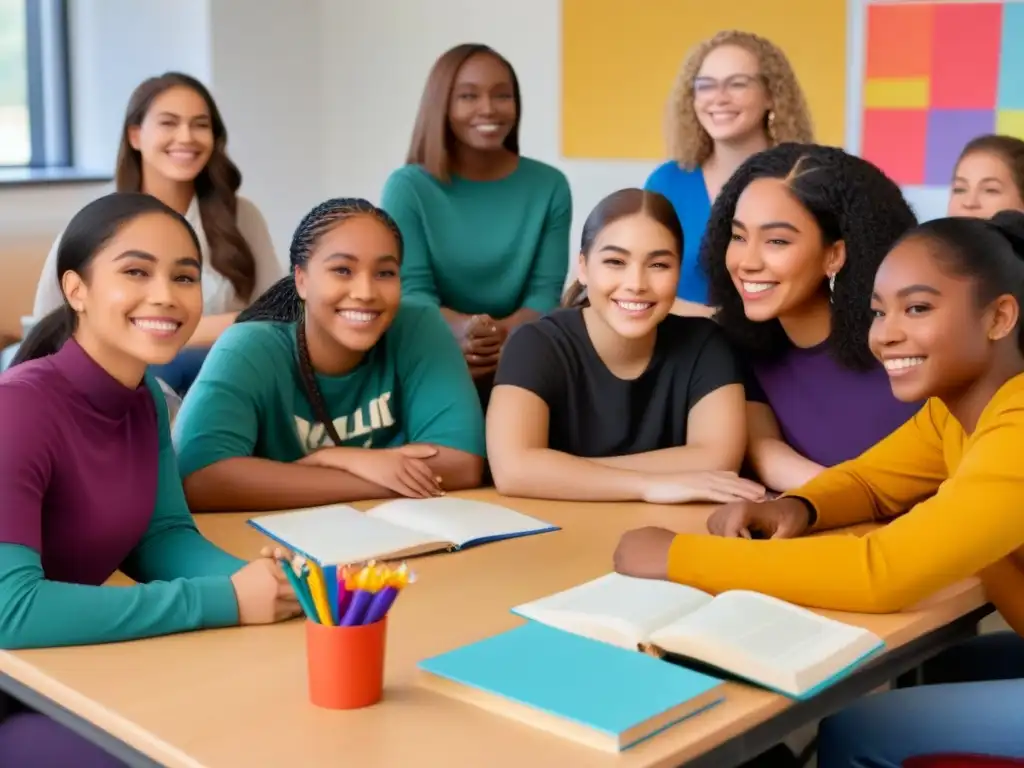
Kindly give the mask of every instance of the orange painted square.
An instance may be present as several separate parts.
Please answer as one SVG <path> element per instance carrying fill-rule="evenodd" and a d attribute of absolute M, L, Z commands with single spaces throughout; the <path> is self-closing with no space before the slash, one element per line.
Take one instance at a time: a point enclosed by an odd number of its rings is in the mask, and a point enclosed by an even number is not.
<path fill-rule="evenodd" d="M 930 4 L 899 4 L 895 5 L 868 5 L 867 21 L 866 77 L 901 78 L 926 77 L 930 74 L 932 55 L 935 6 Z"/>

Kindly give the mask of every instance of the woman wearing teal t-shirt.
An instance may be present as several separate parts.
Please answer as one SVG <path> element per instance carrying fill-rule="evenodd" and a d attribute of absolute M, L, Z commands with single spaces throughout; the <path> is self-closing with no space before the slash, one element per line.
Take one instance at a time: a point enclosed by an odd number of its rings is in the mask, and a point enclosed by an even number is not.
<path fill-rule="evenodd" d="M 698 266 L 698 252 L 714 199 L 735 170 L 751 156 L 780 142 L 810 143 L 813 139 L 811 121 L 801 88 L 784 53 L 771 42 L 756 35 L 738 31 L 724 31 L 699 44 L 688 54 L 670 96 L 666 126 L 668 148 L 672 159 L 654 170 L 644 187 L 670 198 L 682 223 L 686 244 L 674 314 L 711 316 L 713 310 L 708 305 L 708 279 Z"/>
<path fill-rule="evenodd" d="M 362 199 L 332 199 L 315 208 L 300 223 L 290 247 L 291 274 L 262 295 L 215 344 L 181 408 L 174 428 L 179 464 L 190 506 L 196 511 L 280 509 L 392 496 L 428 497 L 481 484 L 484 450 L 483 417 L 467 367 L 438 309 L 428 305 L 402 305 L 399 273 L 404 242 L 390 216 Z"/>
<path fill-rule="evenodd" d="M 486 45 L 466 44 L 454 47 L 439 58 L 428 77 L 405 165 L 394 172 L 385 185 L 381 205 L 394 217 L 405 239 L 406 255 L 402 268 L 403 294 L 440 306 L 485 397 L 505 338 L 514 327 L 558 307 L 568 270 L 572 198 L 566 177 L 554 167 L 520 156 L 518 134 L 522 106 L 518 81 L 510 63 Z"/>

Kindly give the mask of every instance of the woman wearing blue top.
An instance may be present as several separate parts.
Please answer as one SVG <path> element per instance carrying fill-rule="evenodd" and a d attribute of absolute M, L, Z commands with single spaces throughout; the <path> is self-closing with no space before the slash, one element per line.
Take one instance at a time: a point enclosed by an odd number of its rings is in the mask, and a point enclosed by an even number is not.
<path fill-rule="evenodd" d="M 466 364 L 437 306 L 422 303 L 402 304 L 400 274 L 404 245 L 396 223 L 384 212 L 362 199 L 332 199 L 314 208 L 298 226 L 289 249 L 292 273 L 266 292 L 218 339 L 182 405 L 173 429 L 187 500 L 194 511 L 282 509 L 389 496 L 426 497 L 479 485 L 483 468 L 484 430 L 482 411 Z"/>
<path fill-rule="evenodd" d="M 707 278 L 698 265 L 698 252 L 713 200 L 734 171 L 750 156 L 780 142 L 813 142 L 812 124 L 804 95 L 785 55 L 772 42 L 747 32 L 725 31 L 698 45 L 686 58 L 670 96 L 666 121 L 667 145 L 672 159 L 658 167 L 649 177 L 644 188 L 661 193 L 673 203 L 682 224 L 686 243 L 674 313 L 710 316 Z"/>

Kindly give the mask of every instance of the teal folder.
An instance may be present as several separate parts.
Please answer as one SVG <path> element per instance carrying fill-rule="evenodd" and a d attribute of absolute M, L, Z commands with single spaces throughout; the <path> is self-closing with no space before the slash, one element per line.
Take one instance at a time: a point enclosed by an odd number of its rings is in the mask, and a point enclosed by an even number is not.
<path fill-rule="evenodd" d="M 423 683 L 435 690 L 607 751 L 616 752 L 629 747 L 721 701 L 723 681 L 646 655 L 530 622 L 508 631 L 420 662 L 419 667 L 427 673 Z"/>

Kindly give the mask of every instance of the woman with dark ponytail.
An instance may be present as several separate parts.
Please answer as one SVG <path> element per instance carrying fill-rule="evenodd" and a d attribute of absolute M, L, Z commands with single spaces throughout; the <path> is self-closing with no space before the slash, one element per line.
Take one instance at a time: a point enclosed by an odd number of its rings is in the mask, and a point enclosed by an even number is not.
<path fill-rule="evenodd" d="M 873 613 L 899 612 L 964 579 L 980 575 L 988 598 L 1015 631 L 981 635 L 948 650 L 924 666 L 924 685 L 871 695 L 822 722 L 818 745 L 819 766 L 910 766 L 912 757 L 940 754 L 979 755 L 1024 758 L 1019 703 L 1024 692 L 1024 464 L 1019 456 L 1024 436 L 1024 213 L 1004 210 L 991 219 L 945 218 L 924 223 L 903 236 L 885 256 L 873 280 L 869 348 L 889 376 L 892 392 L 901 402 L 926 402 L 913 418 L 860 456 L 826 470 L 778 500 L 758 504 L 738 503 L 721 506 L 708 521 L 713 536 L 678 535 L 660 528 L 638 529 L 624 535 L 615 557 L 617 571 L 634 576 L 669 579 L 714 593 L 747 589 L 818 609 Z M 800 534 L 880 521 L 888 523 L 863 536 Z M 771 540 L 751 540 L 751 533 Z"/>
<path fill-rule="evenodd" d="M 281 509 L 395 495 L 422 498 L 480 485 L 484 450 L 482 410 L 466 363 L 437 306 L 401 303 L 402 237 L 395 222 L 384 212 L 363 199 L 331 199 L 313 209 L 299 224 L 289 249 L 292 272 L 262 295 L 217 342 L 184 402 L 174 427 L 180 467 L 191 509 L 198 511 Z"/>
<path fill-rule="evenodd" d="M 665 503 L 763 498 L 765 488 L 737 476 L 746 443 L 742 373 L 723 335 L 711 319 L 670 315 L 675 300 L 684 244 L 683 232 L 671 202 L 659 193 L 625 188 L 602 199 L 584 223 L 579 260 L 579 278 L 566 297 L 567 307 L 520 327 L 511 336 L 500 360 L 488 413 L 488 451 L 496 487 L 507 495 L 560 499 L 606 501 L 642 500 Z"/>
<path fill-rule="evenodd" d="M 247 564 L 215 547 L 198 533 L 184 499 L 161 389 L 146 368 L 172 360 L 197 326 L 202 310 L 200 249 L 195 234 L 184 218 L 154 197 L 139 193 L 115 193 L 94 201 L 73 217 L 60 241 L 55 267 L 63 303 L 30 332 L 14 365 L 0 379 L 0 619 L 0 648 L 9 649 L 115 642 L 204 628 L 270 622 L 298 615 L 297 603 L 278 565 L 269 556 Z M 0 696 L 0 764 L 15 766 L 120 766 L 120 762 L 67 729 Z M 119 569 L 139 584 L 131 587 L 102 586 Z"/>
<path fill-rule="evenodd" d="M 115 175 L 117 191 L 149 193 L 185 216 L 196 233 L 204 258 L 203 287 L 203 316 L 185 349 L 171 362 L 152 371 L 176 392 L 183 393 L 192 382 L 211 344 L 243 308 L 281 277 L 283 270 L 277 259 L 264 218 L 251 201 L 237 194 L 243 176 L 227 153 L 227 129 L 211 93 L 201 82 L 183 73 L 170 72 L 145 80 L 132 92 L 125 114 Z M 58 238 L 44 265 L 36 293 L 33 315 L 38 319 L 61 305 L 62 299 L 55 269 Z"/>

